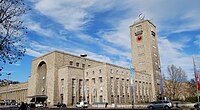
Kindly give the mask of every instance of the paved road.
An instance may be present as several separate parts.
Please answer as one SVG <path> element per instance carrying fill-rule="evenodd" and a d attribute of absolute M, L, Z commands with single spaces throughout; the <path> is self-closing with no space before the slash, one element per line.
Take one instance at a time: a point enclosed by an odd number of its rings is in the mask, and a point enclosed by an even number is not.
<path fill-rule="evenodd" d="M 34 109 L 29 109 L 31 110 L 84 110 L 82 108 L 36 108 Z M 119 109 L 115 108 L 117 109 L 111 108 L 88 108 L 84 109 L 85 110 L 133 110 L 131 109 L 125 109 L 123 108 L 124 109 L 120 108 L 122 109 L 118 108 Z M 178 108 L 180 109 L 176 108 L 172 108 L 171 110 L 196 110 L 193 108 Z M 0 110 L 18 110 L 18 108 L 16 107 L 12 107 L 8 108 L 0 108 Z M 136 110 L 146 110 L 144 109 L 133 109 Z"/>
<path fill-rule="evenodd" d="M 82 108 L 37 108 L 33 109 L 29 109 L 32 110 L 82 110 L 84 109 Z M 85 108 L 84 110 L 133 110 L 130 108 L 131 109 L 119 108 Z M 0 105 L 0 110 L 18 110 L 18 107 L 8 107 L 10 108 L 6 107 L 1 107 Z M 170 110 L 196 110 L 193 108 L 181 108 L 183 107 L 179 108 L 174 107 Z M 133 109 L 136 110 L 145 110 L 143 109 Z"/>

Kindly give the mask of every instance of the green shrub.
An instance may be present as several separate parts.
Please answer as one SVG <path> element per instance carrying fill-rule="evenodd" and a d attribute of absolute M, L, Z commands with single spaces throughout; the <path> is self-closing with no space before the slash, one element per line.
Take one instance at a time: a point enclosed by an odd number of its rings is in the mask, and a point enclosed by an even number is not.
<path fill-rule="evenodd" d="M 188 97 L 184 100 L 187 102 L 191 102 L 194 103 L 198 101 L 197 97 Z"/>

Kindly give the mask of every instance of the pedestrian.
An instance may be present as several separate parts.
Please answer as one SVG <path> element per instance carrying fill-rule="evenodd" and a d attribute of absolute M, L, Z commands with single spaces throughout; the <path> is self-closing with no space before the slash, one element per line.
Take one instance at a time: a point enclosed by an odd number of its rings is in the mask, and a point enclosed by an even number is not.
<path fill-rule="evenodd" d="M 27 105 L 23 102 L 22 102 L 18 110 L 27 110 Z"/>
<path fill-rule="evenodd" d="M 106 108 L 107 108 L 108 102 L 106 102 L 105 107 Z"/>

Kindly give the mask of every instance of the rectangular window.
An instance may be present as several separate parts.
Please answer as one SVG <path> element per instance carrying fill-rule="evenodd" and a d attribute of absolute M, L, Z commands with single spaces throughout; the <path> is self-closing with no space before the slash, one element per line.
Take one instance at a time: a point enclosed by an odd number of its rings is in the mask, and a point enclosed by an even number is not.
<path fill-rule="evenodd" d="M 61 79 L 61 86 L 65 85 L 64 84 L 64 79 Z"/>
<path fill-rule="evenodd" d="M 111 103 L 114 103 L 114 97 L 115 96 L 111 95 Z"/>
<path fill-rule="evenodd" d="M 102 101 L 103 103 L 103 96 L 101 94 L 99 98 L 101 103 Z"/>
<path fill-rule="evenodd" d="M 79 63 L 76 63 L 76 66 L 79 67 Z"/>
<path fill-rule="evenodd" d="M 72 96 L 76 94 L 76 89 L 75 91 L 76 85 L 76 79 L 72 79 Z"/>
<path fill-rule="evenodd" d="M 92 81 L 94 85 L 95 83 L 95 78 L 92 78 Z"/>
<path fill-rule="evenodd" d="M 135 31 L 135 36 L 140 35 L 143 33 L 142 27 L 143 26 L 140 25 L 136 26 Z"/>
<path fill-rule="evenodd" d="M 141 65 L 145 64 L 145 61 L 141 61 L 140 63 L 139 61 L 139 65 Z"/>
<path fill-rule="evenodd" d="M 99 77 L 99 82 L 102 83 L 102 77 Z"/>
<path fill-rule="evenodd" d="M 79 79 L 79 90 L 82 95 L 83 93 L 82 94 L 83 89 L 83 85 L 82 87 L 83 83 L 83 80 L 81 79 Z"/>
<path fill-rule="evenodd" d="M 89 79 L 86 79 L 86 85 L 89 85 Z"/>
<path fill-rule="evenodd" d="M 152 31 L 151 32 L 152 36 L 154 36 L 155 38 L 156 33 Z"/>
<path fill-rule="evenodd" d="M 72 86 L 75 86 L 76 81 L 75 83 L 76 79 L 72 79 Z"/>
<path fill-rule="evenodd" d="M 101 69 L 99 69 L 99 73 L 101 73 Z"/>
<path fill-rule="evenodd" d="M 113 71 L 114 70 L 110 69 L 110 73 L 113 73 Z"/>
<path fill-rule="evenodd" d="M 143 53 L 139 53 L 138 56 L 140 57 L 146 55 Z"/>
<path fill-rule="evenodd" d="M 118 74 L 118 70 L 116 70 L 116 74 Z"/>
<path fill-rule="evenodd" d="M 69 64 L 72 65 L 73 65 L 73 61 L 70 61 Z"/>
<path fill-rule="evenodd" d="M 85 68 L 85 64 L 82 64 L 82 68 Z"/>
<path fill-rule="evenodd" d="M 61 79 L 61 95 L 64 91 L 64 79 Z"/>
<path fill-rule="evenodd" d="M 137 45 L 137 48 L 140 49 L 144 48 L 144 45 Z"/>

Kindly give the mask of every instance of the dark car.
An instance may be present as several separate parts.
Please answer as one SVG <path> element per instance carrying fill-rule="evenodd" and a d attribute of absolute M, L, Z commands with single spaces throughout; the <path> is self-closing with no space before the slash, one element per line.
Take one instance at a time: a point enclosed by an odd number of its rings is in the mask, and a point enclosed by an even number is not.
<path fill-rule="evenodd" d="M 200 108 L 200 102 L 198 102 L 194 104 L 194 108 Z"/>
<path fill-rule="evenodd" d="M 0 105 L 5 105 L 5 101 L 4 100 L 0 100 Z"/>
<path fill-rule="evenodd" d="M 62 103 L 59 103 L 55 106 L 60 107 L 66 107 L 66 104 Z"/>
<path fill-rule="evenodd" d="M 173 106 L 171 102 L 166 100 L 158 100 L 160 101 L 153 102 L 153 103 L 148 105 L 147 108 L 150 109 L 159 109 L 163 108 L 168 109 L 172 108 Z"/>

